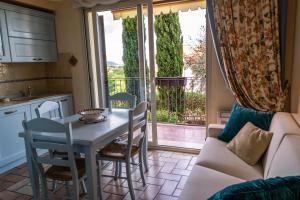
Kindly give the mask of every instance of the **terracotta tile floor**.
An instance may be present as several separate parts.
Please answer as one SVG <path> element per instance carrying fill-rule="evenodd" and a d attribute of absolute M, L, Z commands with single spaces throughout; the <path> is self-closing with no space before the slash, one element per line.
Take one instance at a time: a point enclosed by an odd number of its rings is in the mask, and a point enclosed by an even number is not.
<path fill-rule="evenodd" d="M 202 148 L 205 141 L 206 135 L 206 127 L 204 126 L 196 126 L 180 125 L 170 124 L 159 123 L 158 122 L 157 127 L 158 145 L 174 146 L 176 147 L 191 148 L 200 149 Z M 150 134 L 151 132 L 151 123 L 149 123 L 148 128 Z M 149 140 L 151 141 L 152 136 L 153 135 L 149 134 Z"/>
<path fill-rule="evenodd" d="M 135 170 L 133 173 L 134 186 L 136 199 L 159 200 L 177 200 L 184 186 L 188 176 L 196 160 L 197 155 L 180 153 L 165 151 L 151 150 L 148 155 L 149 165 L 149 172 L 145 174 L 146 176 L 146 187 L 143 186 L 139 172 L 139 170 Z M 23 200 L 32 199 L 31 193 L 32 194 L 28 176 L 26 164 L 23 164 L 3 174 L 0 174 L 0 200 Z M 128 190 L 128 186 L 126 180 L 119 180 L 115 181 L 110 178 L 105 177 L 103 182 L 104 182 L 105 199 L 109 200 L 116 199 L 131 199 Z M 51 200 L 61 199 L 66 196 L 66 192 L 65 188 L 61 186 L 59 190 L 50 197 Z M 105 174 L 113 174 L 113 165 L 109 164 L 104 171 Z M 82 195 L 82 199 L 86 199 L 86 196 Z"/>

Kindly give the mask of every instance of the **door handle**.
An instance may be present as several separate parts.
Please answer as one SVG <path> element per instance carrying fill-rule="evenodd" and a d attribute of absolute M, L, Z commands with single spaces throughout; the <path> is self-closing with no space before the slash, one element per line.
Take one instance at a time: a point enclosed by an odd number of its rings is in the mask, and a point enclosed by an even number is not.
<path fill-rule="evenodd" d="M 68 99 L 64 99 L 59 101 L 64 102 L 68 101 Z"/>
<path fill-rule="evenodd" d="M 7 111 L 3 113 L 6 115 L 12 114 L 17 112 L 17 110 L 13 110 L 15 111 Z"/>
<path fill-rule="evenodd" d="M 42 58 L 38 58 L 39 61 L 44 60 Z"/>
<path fill-rule="evenodd" d="M 33 58 L 34 62 L 35 61 L 39 60 L 37 58 Z"/>

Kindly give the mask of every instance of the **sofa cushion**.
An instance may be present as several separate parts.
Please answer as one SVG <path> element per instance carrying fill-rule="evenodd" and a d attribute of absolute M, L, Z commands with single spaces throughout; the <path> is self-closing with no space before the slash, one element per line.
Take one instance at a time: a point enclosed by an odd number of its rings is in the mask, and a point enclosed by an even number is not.
<path fill-rule="evenodd" d="M 240 158 L 250 165 L 254 165 L 259 161 L 263 154 L 266 150 L 271 140 L 273 134 L 271 132 L 265 131 L 257 127 L 250 122 L 247 122 L 246 124 L 232 140 L 227 144 L 227 148 L 230 150 Z"/>
<path fill-rule="evenodd" d="M 195 165 L 190 175 L 180 196 L 179 199 L 184 200 L 205 200 L 215 193 L 216 192 L 230 185 L 240 183 L 245 181 L 243 180 L 211 169 Z"/>
<path fill-rule="evenodd" d="M 259 162 L 255 165 L 252 166 L 243 161 L 226 147 L 227 143 L 221 141 L 215 138 L 208 137 L 197 159 L 196 164 L 197 165 L 205 167 L 216 170 L 229 175 L 237 177 L 244 180 L 251 180 L 256 179 L 263 178 L 263 171 L 261 163 Z"/>
<path fill-rule="evenodd" d="M 279 176 L 293 176 L 300 175 L 300 134 L 296 134 L 298 135 L 286 135 L 282 141 L 275 155 L 270 168 L 267 178 Z"/>
<path fill-rule="evenodd" d="M 264 130 L 268 131 L 274 114 L 273 112 L 262 112 L 258 111 L 248 108 L 243 107 L 237 104 L 235 104 L 232 109 L 230 115 L 230 117 L 224 129 L 217 138 L 221 140 L 227 142 L 231 141 L 237 134 L 240 130 L 247 122 L 251 122 L 252 123 L 256 126 Z"/>
<path fill-rule="evenodd" d="M 269 131 L 273 133 L 273 135 L 272 139 L 263 159 L 264 177 L 266 178 L 271 165 L 272 161 L 277 150 L 285 134 L 290 133 L 299 133 L 300 135 L 300 129 L 295 120 L 290 113 L 279 112 L 274 115 Z"/>
<path fill-rule="evenodd" d="M 300 114 L 293 113 L 291 114 L 294 119 L 296 122 L 299 128 L 300 128 Z"/>
<path fill-rule="evenodd" d="M 264 200 L 295 200 L 300 198 L 300 176 L 290 176 L 288 177 L 281 177 L 266 179 L 267 180 L 260 179 L 232 185 L 227 187 L 224 189 L 218 192 L 208 199 L 209 200 L 259 200 L 257 199 Z"/>

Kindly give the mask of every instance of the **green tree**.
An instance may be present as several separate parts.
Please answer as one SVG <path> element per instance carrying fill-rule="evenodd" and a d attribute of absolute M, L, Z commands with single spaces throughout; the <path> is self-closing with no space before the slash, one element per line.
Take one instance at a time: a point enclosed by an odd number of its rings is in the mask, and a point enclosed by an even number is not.
<path fill-rule="evenodd" d="M 156 60 L 158 68 L 157 77 L 181 77 L 182 75 L 184 63 L 183 62 L 183 41 L 182 34 L 180 26 L 179 17 L 178 13 L 170 13 L 168 14 L 163 14 L 155 16 L 155 30 L 157 39 L 156 40 L 156 45 L 157 49 Z M 184 89 L 181 84 L 177 85 L 176 81 L 170 81 L 166 84 L 167 83 L 161 80 L 161 84 L 158 83 L 159 87 L 159 91 L 161 98 L 162 103 L 160 105 L 163 109 L 167 109 L 171 112 L 177 112 L 177 116 L 182 116 L 183 112 L 184 93 Z"/>
<path fill-rule="evenodd" d="M 128 92 L 137 96 L 138 101 L 140 100 L 139 87 L 139 54 L 138 45 L 137 24 L 137 17 L 133 18 L 127 18 L 122 21 L 123 29 L 122 33 L 123 51 L 124 73 L 124 74 L 126 78 L 132 77 L 136 77 L 135 79 L 131 80 L 127 80 L 126 85 L 127 89 L 127 93 Z M 148 67 L 146 62 L 146 77 L 148 77 L 149 73 Z M 145 29 L 145 24 L 144 26 L 144 31 Z M 148 83 L 147 86 L 148 88 Z"/>
<path fill-rule="evenodd" d="M 137 19 L 136 17 L 134 18 L 128 18 L 124 19 L 122 23 L 123 29 L 122 33 L 123 51 L 124 73 L 126 79 L 127 77 L 126 86 L 127 92 L 136 95 L 139 100 L 139 84 L 138 79 L 129 79 L 127 78 L 134 77 L 139 77 L 139 66 L 138 45 L 137 24 Z"/>
<path fill-rule="evenodd" d="M 196 44 L 192 47 L 191 52 L 190 54 L 185 55 L 184 59 L 186 64 L 186 67 L 191 69 L 193 73 L 195 76 L 196 77 L 203 79 L 205 79 L 206 75 L 206 31 L 204 26 L 202 26 L 200 30 L 200 36 Z"/>
<path fill-rule="evenodd" d="M 191 83 L 191 87 L 196 86 L 201 90 L 199 92 L 203 93 L 205 92 L 206 78 L 206 31 L 204 26 L 202 26 L 200 30 L 200 36 L 195 45 L 191 48 L 191 52 L 184 57 L 185 63 L 185 67 L 191 69 L 195 77 Z"/>

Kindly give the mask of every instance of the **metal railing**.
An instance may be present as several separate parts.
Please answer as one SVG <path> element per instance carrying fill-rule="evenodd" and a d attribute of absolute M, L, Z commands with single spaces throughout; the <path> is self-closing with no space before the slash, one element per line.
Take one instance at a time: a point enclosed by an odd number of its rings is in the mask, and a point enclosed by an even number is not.
<path fill-rule="evenodd" d="M 205 89 L 206 82 L 205 78 L 189 77 L 156 77 L 156 91 L 157 113 L 157 121 L 161 122 L 179 124 L 204 125 L 206 121 L 205 109 L 205 105 L 206 95 L 205 96 L 206 87 Z M 139 82 L 141 80 L 137 77 L 129 77 L 127 78 L 119 78 L 109 79 L 109 89 L 110 95 L 121 92 L 127 92 L 137 96 L 138 102 L 140 101 Z M 150 98 L 150 89 L 147 81 L 147 89 L 148 101 Z"/>

